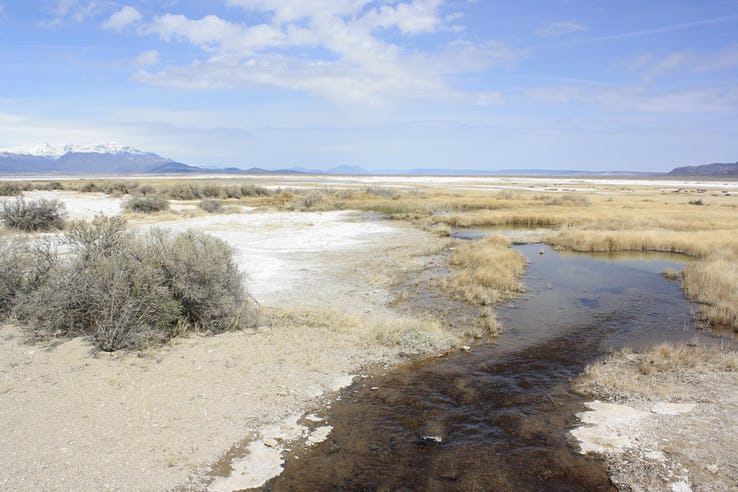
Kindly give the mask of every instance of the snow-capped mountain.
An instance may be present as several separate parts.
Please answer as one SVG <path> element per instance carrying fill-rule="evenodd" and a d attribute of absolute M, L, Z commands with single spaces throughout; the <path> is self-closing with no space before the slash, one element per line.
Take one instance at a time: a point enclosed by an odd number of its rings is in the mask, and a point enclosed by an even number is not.
<path fill-rule="evenodd" d="M 115 143 L 84 145 L 66 145 L 62 149 L 46 143 L 36 145 L 0 150 L 0 174 L 34 174 L 43 173 L 76 174 L 108 174 L 151 173 L 160 168 L 178 168 L 187 173 L 187 168 L 198 169 L 155 154 Z"/>

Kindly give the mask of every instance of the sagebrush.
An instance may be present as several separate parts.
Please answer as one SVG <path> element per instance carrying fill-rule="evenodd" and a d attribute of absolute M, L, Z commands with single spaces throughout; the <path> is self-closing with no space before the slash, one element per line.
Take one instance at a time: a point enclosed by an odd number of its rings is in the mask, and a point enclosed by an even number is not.
<path fill-rule="evenodd" d="M 175 235 L 160 229 L 154 229 L 142 234 L 135 234 L 127 230 L 125 220 L 120 217 L 99 216 L 91 223 L 76 221 L 71 224 L 63 239 L 71 252 L 63 258 L 56 258 L 42 273 L 33 288 L 17 289 L 11 299 L 15 315 L 38 337 L 88 335 L 100 350 L 139 349 L 167 340 L 190 329 L 218 332 L 250 325 L 256 318 L 242 276 L 233 258 L 233 250 L 220 239 L 200 233 L 188 232 Z M 15 280 L 13 285 L 21 285 L 26 280 Z"/>

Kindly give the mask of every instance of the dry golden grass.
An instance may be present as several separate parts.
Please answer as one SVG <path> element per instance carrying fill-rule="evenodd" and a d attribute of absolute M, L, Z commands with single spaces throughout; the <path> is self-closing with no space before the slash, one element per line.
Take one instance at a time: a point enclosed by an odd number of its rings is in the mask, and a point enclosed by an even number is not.
<path fill-rule="evenodd" d="M 517 251 L 510 248 L 510 241 L 502 236 L 491 236 L 478 241 L 457 242 L 450 260 L 450 264 L 454 269 L 446 282 L 446 287 L 457 296 L 466 301 L 478 305 L 489 306 L 510 298 L 523 291 L 524 287 L 520 280 L 524 272 L 527 262 L 524 256 Z"/>
<path fill-rule="evenodd" d="M 734 331 L 738 331 L 738 252 L 726 250 L 717 252 L 690 264 L 684 269 L 682 285 L 687 296 L 701 304 L 700 313 L 702 318 L 712 324 L 733 328 Z"/>
<path fill-rule="evenodd" d="M 575 389 L 581 393 L 589 395 L 608 396 L 617 398 L 624 395 L 641 395 L 648 398 L 679 399 L 682 395 L 679 387 L 686 382 L 678 375 L 684 371 L 692 371 L 705 374 L 734 373 L 738 370 L 738 352 L 728 348 L 718 347 L 703 347 L 680 344 L 676 345 L 664 343 L 642 353 L 634 353 L 628 349 L 617 352 L 604 359 L 588 365 L 583 374 L 575 383 Z"/>
<path fill-rule="evenodd" d="M 369 186 L 348 182 L 340 188 L 325 187 L 325 177 L 295 176 L 274 177 L 256 179 L 236 177 L 199 178 L 155 178 L 139 180 L 139 185 L 157 190 L 193 184 L 203 187 L 266 186 L 273 190 L 268 196 L 242 196 L 240 204 L 282 210 L 308 210 L 349 209 L 376 212 L 395 218 L 408 220 L 439 235 L 447 235 L 455 228 L 514 226 L 557 229 L 545 237 L 547 243 L 582 251 L 611 251 L 624 250 L 676 252 L 696 258 L 683 275 L 683 285 L 689 297 L 701 303 L 700 314 L 707 323 L 732 326 L 738 332 L 737 274 L 735 268 L 738 251 L 738 194 L 735 189 L 711 190 L 688 187 L 678 180 L 668 183 L 609 184 L 594 181 L 580 183 L 547 181 L 535 190 L 483 189 L 496 186 L 470 180 L 468 184 L 430 183 L 414 189 L 395 187 Z M 460 268 L 465 261 L 482 265 L 470 252 L 463 261 L 456 251 L 456 267 L 461 269 L 449 283 L 459 296 L 480 304 L 493 303 L 517 289 L 504 267 Z M 147 222 L 173 220 L 182 216 L 168 212 L 151 217 L 134 217 Z M 506 185 L 523 188 L 531 186 L 530 180 L 510 178 Z M 64 181 L 65 186 L 85 187 L 91 180 Z M 95 180 L 99 188 L 116 188 L 112 180 Z"/>
<path fill-rule="evenodd" d="M 276 308 L 265 307 L 262 313 L 265 324 L 283 329 L 288 326 L 295 333 L 302 333 L 304 337 L 315 337 L 318 330 L 329 336 L 323 336 L 328 340 L 334 335 L 350 339 L 357 345 L 367 350 L 382 347 L 408 355 L 423 354 L 443 351 L 461 343 L 462 334 L 444 330 L 438 321 L 388 314 L 376 316 L 364 316 L 329 310 L 319 310 L 308 307 Z M 300 344 L 299 338 L 294 343 Z"/>

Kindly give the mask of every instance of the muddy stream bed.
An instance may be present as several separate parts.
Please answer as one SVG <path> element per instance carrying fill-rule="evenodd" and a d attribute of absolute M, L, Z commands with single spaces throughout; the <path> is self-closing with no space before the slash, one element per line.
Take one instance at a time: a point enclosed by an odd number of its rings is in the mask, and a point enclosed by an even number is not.
<path fill-rule="evenodd" d="M 264 490 L 613 490 L 603 461 L 578 454 L 567 432 L 577 424 L 576 413 L 583 410 L 584 398 L 570 391 L 570 382 L 590 362 L 607 351 L 627 346 L 638 350 L 663 341 L 675 342 L 699 338 L 709 341 L 709 335 L 697 332 L 691 322 L 693 306 L 685 299 L 677 282 L 670 282 L 659 274 L 666 268 L 682 269 L 684 260 L 674 255 L 623 255 L 595 256 L 556 252 L 544 245 L 515 246 L 530 259 L 524 280 L 528 291 L 519 299 L 495 309 L 506 330 L 497 340 L 441 357 L 408 364 L 385 374 L 357 380 L 321 416 L 334 429 L 324 442 L 309 448 L 297 448 L 285 453 L 285 472 L 265 484 Z"/>

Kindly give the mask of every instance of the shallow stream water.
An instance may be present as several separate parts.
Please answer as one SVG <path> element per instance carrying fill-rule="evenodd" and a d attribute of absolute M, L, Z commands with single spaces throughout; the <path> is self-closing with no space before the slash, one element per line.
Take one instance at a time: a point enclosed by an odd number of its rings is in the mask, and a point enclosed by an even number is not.
<path fill-rule="evenodd" d="M 709 336 L 698 333 L 691 322 L 692 305 L 685 299 L 677 282 L 670 282 L 659 274 L 665 268 L 682 269 L 679 256 L 601 256 L 562 254 L 540 245 L 515 246 L 530 259 L 524 280 L 528 291 L 518 300 L 498 307 L 496 311 L 506 330 L 498 339 L 448 356 L 412 363 L 383 375 L 364 379 L 351 386 L 325 413 L 326 422 L 335 428 L 327 440 L 316 446 L 288 454 L 284 473 L 266 484 L 266 490 L 612 490 L 605 465 L 596 459 L 577 454 L 566 433 L 577 424 L 575 414 L 583 409 L 583 398 L 570 390 L 570 382 L 590 362 L 609 349 L 625 347 L 642 348 L 661 341 L 680 341 Z"/>

